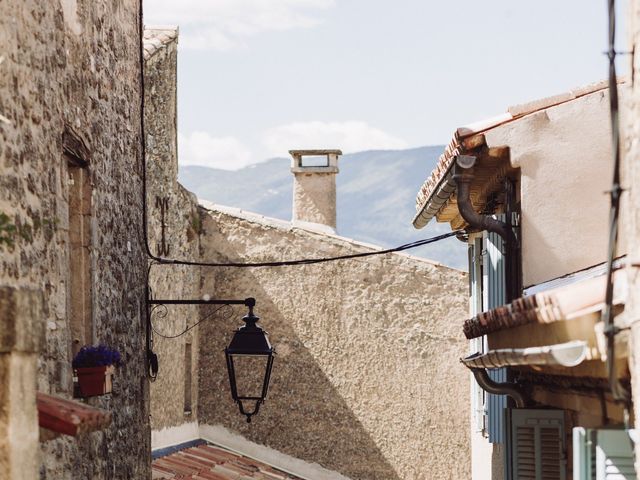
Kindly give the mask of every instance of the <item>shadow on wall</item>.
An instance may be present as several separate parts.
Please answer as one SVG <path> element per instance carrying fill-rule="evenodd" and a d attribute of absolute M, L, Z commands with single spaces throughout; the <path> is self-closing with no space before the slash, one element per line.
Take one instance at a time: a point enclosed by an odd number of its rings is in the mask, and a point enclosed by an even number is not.
<path fill-rule="evenodd" d="M 469 476 L 468 447 L 468 374 L 458 361 L 467 349 L 459 324 L 466 314 L 466 276 L 460 272 L 398 255 L 306 266 L 258 269 L 215 268 L 204 272 L 204 291 L 218 298 L 257 298 L 256 312 L 277 350 L 269 395 L 258 416 L 248 425 L 231 400 L 223 350 L 246 310 L 237 308 L 235 317 L 204 322 L 200 328 L 200 423 L 228 427 L 250 440 L 359 480 L 419 480 L 427 474 L 433 478 L 465 478 Z M 259 260 L 337 255 L 356 248 L 346 242 L 311 234 L 286 231 L 214 214 L 206 216 L 202 257 L 217 261 Z"/>
<path fill-rule="evenodd" d="M 268 333 L 277 350 L 268 397 L 259 414 L 248 425 L 231 398 L 223 352 L 234 330 L 242 324 L 240 318 L 246 313 L 243 308 L 235 309 L 236 314 L 229 319 L 206 322 L 201 327 L 200 413 L 199 422 L 212 425 L 221 424 L 238 432 L 247 438 L 293 456 L 340 472 L 355 479 L 377 479 L 400 480 L 373 440 L 298 337 L 294 329 L 287 326 L 287 319 L 270 299 L 270 295 L 261 288 L 258 280 L 250 273 L 244 270 L 242 280 L 235 284 L 236 288 L 228 289 L 231 284 L 219 279 L 218 285 L 227 284 L 215 292 L 221 298 L 242 298 L 253 295 L 259 300 L 255 311 L 261 318 L 261 325 Z M 310 324 L 314 324 L 314 318 L 307 318 Z"/>

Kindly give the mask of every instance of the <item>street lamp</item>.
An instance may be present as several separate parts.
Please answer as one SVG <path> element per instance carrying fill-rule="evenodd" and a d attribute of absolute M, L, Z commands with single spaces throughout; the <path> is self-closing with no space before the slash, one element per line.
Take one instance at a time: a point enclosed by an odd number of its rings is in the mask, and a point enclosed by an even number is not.
<path fill-rule="evenodd" d="M 225 350 L 228 371 L 232 397 L 239 407 L 240 412 L 247 417 L 247 422 L 251 422 L 251 417 L 257 414 L 267 395 L 275 350 L 270 344 L 267 333 L 263 329 L 256 325 L 259 319 L 253 312 L 256 300 L 251 298 L 244 303 L 250 308 L 248 314 L 242 318 L 245 324 L 236 331 L 229 345 Z M 243 401 L 253 405 L 252 410 L 246 410 Z"/>
<path fill-rule="evenodd" d="M 191 300 L 173 299 L 153 299 L 147 290 L 147 354 L 149 375 L 152 380 L 156 378 L 158 371 L 158 357 L 153 351 L 153 328 L 151 317 L 155 308 L 162 306 L 166 314 L 166 305 L 246 305 L 249 309 L 248 314 L 242 318 L 246 324 L 237 330 L 225 352 L 232 396 L 233 400 L 239 405 L 240 412 L 247 417 L 247 422 L 251 422 L 251 417 L 257 413 L 267 394 L 275 350 L 269 342 L 267 333 L 255 324 L 260 319 L 252 313 L 256 302 L 254 298 L 247 298 L 243 300 L 195 299 Z M 247 411 L 243 402 L 254 403 L 251 411 Z M 187 332 L 189 328 L 176 336 L 169 338 L 175 338 Z"/>

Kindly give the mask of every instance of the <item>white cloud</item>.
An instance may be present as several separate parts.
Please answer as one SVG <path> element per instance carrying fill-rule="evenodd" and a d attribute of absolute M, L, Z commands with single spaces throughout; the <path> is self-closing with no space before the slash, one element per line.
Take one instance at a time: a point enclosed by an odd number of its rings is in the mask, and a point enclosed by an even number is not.
<path fill-rule="evenodd" d="M 236 170 L 253 163 L 252 152 L 235 137 L 214 137 L 205 132 L 195 131 L 188 135 L 178 133 L 179 163 L 182 165 L 195 165 L 228 170 Z"/>
<path fill-rule="evenodd" d="M 340 149 L 344 152 L 353 152 L 377 149 L 402 149 L 407 147 L 407 142 L 400 138 L 387 133 L 364 122 L 359 121 L 333 122 L 312 121 L 308 122 L 298 122 L 280 126 L 267 130 L 264 135 L 264 143 L 270 155 L 275 156 L 286 156 L 289 149 L 315 149 L 335 148 Z"/>
<path fill-rule="evenodd" d="M 162 0 L 145 0 L 144 5 L 145 24 L 177 24 L 181 27 L 180 43 L 181 47 L 195 49 L 210 49 L 224 51 L 246 45 L 246 39 L 264 32 L 313 27 L 322 21 L 317 17 L 317 11 L 329 8 L 335 4 L 335 0 Z"/>

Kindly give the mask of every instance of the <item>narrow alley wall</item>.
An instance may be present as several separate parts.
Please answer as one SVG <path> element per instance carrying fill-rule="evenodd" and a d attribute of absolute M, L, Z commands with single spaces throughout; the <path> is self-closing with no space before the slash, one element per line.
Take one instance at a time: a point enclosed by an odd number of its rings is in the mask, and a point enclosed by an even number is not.
<path fill-rule="evenodd" d="M 31 473 L 31 465 L 19 465 L 21 478 L 59 479 L 141 479 L 150 477 L 150 433 L 144 343 L 144 294 L 146 259 L 141 234 L 142 205 L 139 30 L 139 2 L 27 0 L 0 2 L 0 233 L 0 285 L 40 291 L 43 298 L 42 319 L 47 336 L 37 362 L 37 391 L 71 399 L 73 388 L 71 363 L 74 351 L 84 343 L 103 343 L 119 349 L 125 365 L 118 369 L 112 394 L 87 400 L 89 404 L 112 412 L 112 424 L 108 429 L 76 438 L 67 436 L 44 442 L 37 457 L 39 471 Z M 35 410 L 34 390 L 24 398 L 24 408 Z M 82 315 L 83 333 L 76 338 L 72 328 Z M 30 378 L 20 380 L 33 389 Z"/>
<path fill-rule="evenodd" d="M 146 27 L 144 36 L 145 52 L 145 114 L 147 173 L 147 193 L 149 236 L 151 252 L 158 257 L 192 260 L 199 258 L 199 235 L 201 228 L 200 214 L 195 196 L 183 188 L 177 181 L 177 133 L 176 129 L 177 53 L 178 29 L 169 27 Z M 151 317 L 153 325 L 152 335 L 154 352 L 158 355 L 160 374 L 151 384 L 151 431 L 193 422 L 197 419 L 198 368 L 198 328 L 193 328 L 181 335 L 198 321 L 199 311 L 197 306 L 170 306 L 153 308 Z M 199 267 L 154 265 L 150 271 L 150 284 L 154 298 L 191 299 L 200 297 L 200 271 Z"/>
<path fill-rule="evenodd" d="M 640 86 L 637 79 L 640 72 L 638 63 L 640 43 L 640 0 L 631 0 L 628 7 L 628 51 L 636 52 L 629 56 L 631 75 L 630 87 L 631 91 L 620 108 L 622 132 L 621 147 L 623 157 L 622 176 L 622 185 L 625 191 L 621 198 L 622 202 L 620 226 L 621 233 L 620 238 L 622 244 L 626 244 L 628 257 L 632 265 L 627 268 L 628 280 L 628 295 L 623 316 L 623 324 L 617 325 L 623 328 L 628 327 L 632 333 L 628 339 L 629 359 L 629 367 L 631 373 L 633 410 L 636 430 L 640 416 L 640 321 L 640 271 L 634 263 L 640 256 L 640 188 L 640 98 Z M 635 474 L 640 478 L 640 442 L 635 443 Z"/>
<path fill-rule="evenodd" d="M 278 351 L 274 364 L 269 398 L 249 425 L 231 400 L 223 350 L 245 311 L 240 307 L 233 318 L 220 318 L 200 325 L 200 424 L 222 425 L 248 438 L 298 458 L 317 463 L 355 479 L 414 480 L 429 478 L 469 478 L 469 376 L 458 360 L 466 354 L 467 344 L 461 333 L 461 322 L 467 311 L 467 279 L 465 273 L 408 255 L 390 255 L 306 266 L 247 269 L 217 268 L 203 273 L 203 291 L 219 298 L 257 298 L 256 312 Z M 339 255 L 370 250 L 367 246 L 338 237 L 290 228 L 290 224 L 250 214 L 212 210 L 203 215 L 202 257 L 214 261 L 263 261 Z"/>

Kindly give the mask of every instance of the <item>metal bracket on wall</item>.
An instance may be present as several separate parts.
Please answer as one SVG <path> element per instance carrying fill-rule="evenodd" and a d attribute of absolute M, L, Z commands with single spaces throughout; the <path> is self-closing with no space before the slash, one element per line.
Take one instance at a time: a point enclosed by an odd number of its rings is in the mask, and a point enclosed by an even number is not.
<path fill-rule="evenodd" d="M 168 314 L 166 305 L 243 305 L 249 308 L 250 315 L 257 301 L 253 297 L 249 297 L 242 300 L 238 299 L 231 299 L 227 300 L 221 299 L 190 299 L 186 300 L 178 299 L 157 299 L 153 298 L 149 289 L 147 286 L 146 301 L 146 314 L 147 318 L 146 327 L 146 340 L 147 362 L 148 376 L 152 382 L 156 379 L 159 369 L 159 363 L 157 354 L 153 350 L 153 330 L 152 317 L 164 318 Z"/>
<path fill-rule="evenodd" d="M 169 246 L 166 241 L 166 230 L 167 226 L 166 221 L 166 216 L 169 206 L 169 198 L 165 196 L 164 197 L 156 196 L 155 206 L 160 209 L 161 229 L 161 239 L 160 243 L 157 243 L 158 256 L 169 256 Z"/>

